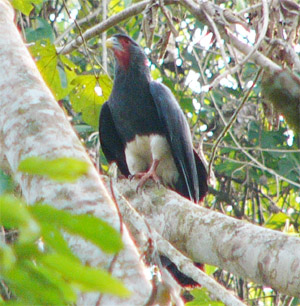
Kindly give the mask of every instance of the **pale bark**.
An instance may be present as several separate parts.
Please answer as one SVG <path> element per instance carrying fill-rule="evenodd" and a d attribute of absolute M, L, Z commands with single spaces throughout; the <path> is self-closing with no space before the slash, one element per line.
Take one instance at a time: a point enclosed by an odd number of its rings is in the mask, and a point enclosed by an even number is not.
<path fill-rule="evenodd" d="M 74 213 L 90 213 L 108 222 L 116 229 L 120 229 L 120 220 L 113 202 L 111 201 L 97 172 L 93 166 L 86 152 L 62 110 L 56 102 L 52 94 L 43 81 L 33 60 L 23 42 L 13 21 L 13 11 L 8 1 L 0 0 L 0 93 L 0 130 L 1 150 L 5 155 L 16 180 L 20 184 L 23 195 L 29 204 L 40 200 L 61 209 L 66 209 Z M 113 269 L 112 274 L 122 280 L 129 290 L 133 292 L 131 298 L 124 300 L 107 295 L 102 298 L 101 305 L 144 305 L 151 293 L 151 285 L 144 275 L 144 267 L 139 260 L 137 251 L 125 227 L 123 233 L 124 250 L 119 253 Z M 67 157 L 74 157 L 88 162 L 91 166 L 88 174 L 72 184 L 61 184 L 42 177 L 25 175 L 17 171 L 19 162 L 29 156 L 39 156 L 48 158 Z M 72 249 L 84 263 L 108 268 L 112 260 L 112 256 L 108 256 L 92 245 L 76 237 L 66 235 L 66 239 Z M 80 294 L 78 304 L 95 305 L 99 298 L 99 294 Z"/>
<path fill-rule="evenodd" d="M 227 290 L 216 281 L 201 270 L 195 267 L 193 261 L 185 256 L 160 235 L 148 222 L 147 216 L 144 218 L 138 213 L 122 194 L 118 194 L 118 204 L 122 213 L 125 222 L 128 226 L 137 243 L 141 249 L 146 249 L 150 239 L 153 241 L 153 245 L 157 248 L 156 252 L 164 255 L 171 259 L 174 264 L 185 274 L 193 279 L 208 290 L 215 299 L 222 301 L 225 305 L 232 306 L 245 306 L 245 304 L 237 297 Z M 164 275 L 162 271 L 162 278 L 165 282 Z M 159 263 L 153 263 L 159 266 Z M 155 261 L 154 257 L 153 261 Z"/>
<path fill-rule="evenodd" d="M 189 201 L 169 190 L 159 189 L 155 186 L 149 187 L 140 195 L 135 193 L 136 181 L 121 180 L 114 184 L 117 191 L 117 197 L 121 210 L 127 210 L 123 202 L 125 197 L 140 214 L 144 215 L 151 229 L 156 231 L 178 249 L 194 261 L 205 263 L 219 267 L 250 281 L 272 287 L 284 294 L 300 297 L 300 239 L 242 221 L 227 216 L 204 208 Z M 126 213 L 123 219 L 126 223 Z"/>

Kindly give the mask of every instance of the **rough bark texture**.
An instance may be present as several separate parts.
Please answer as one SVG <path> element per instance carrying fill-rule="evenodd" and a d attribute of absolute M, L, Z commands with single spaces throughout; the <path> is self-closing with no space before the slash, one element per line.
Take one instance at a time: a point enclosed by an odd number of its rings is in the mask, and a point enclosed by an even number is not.
<path fill-rule="evenodd" d="M 194 261 L 217 266 L 244 278 L 273 288 L 285 294 L 300 297 L 300 239 L 295 237 L 247 223 L 204 208 L 184 199 L 172 191 L 167 191 L 163 188 L 148 187 L 143 194 L 137 195 L 135 191 L 136 183 L 121 179 L 114 187 L 118 192 L 118 200 L 121 211 L 125 210 L 122 196 L 128 199 L 134 208 L 143 215 L 147 216 L 146 220 L 150 227 L 155 230 L 178 249 L 184 253 Z M 126 223 L 126 214 L 123 219 Z"/>
<path fill-rule="evenodd" d="M 114 227 L 119 229 L 120 221 L 114 205 L 110 199 L 98 174 L 92 165 L 86 152 L 63 112 L 44 83 L 13 22 L 13 11 L 8 2 L 0 0 L 0 68 L 1 72 L 0 81 L 0 131 L 1 149 L 4 153 L 27 202 L 43 201 L 61 209 L 66 209 L 76 213 L 90 213 L 107 221 Z M 125 227 L 123 233 L 124 250 L 118 256 L 112 274 L 121 279 L 130 290 L 134 293 L 129 300 L 122 300 L 109 296 L 104 296 L 101 301 L 101 305 L 143 305 L 151 293 L 151 286 L 144 276 L 144 268 L 139 261 L 138 254 Z M 20 161 L 29 156 L 39 156 L 48 158 L 65 157 L 72 157 L 84 160 L 91 164 L 89 174 L 72 184 L 60 184 L 42 177 L 30 176 L 17 172 Z M 112 257 L 106 255 L 92 245 L 72 236 L 66 237 L 73 251 L 80 257 L 82 261 L 91 265 L 109 267 Z M 78 304 L 92 305 L 96 304 L 100 294 L 82 294 L 79 298 Z"/>

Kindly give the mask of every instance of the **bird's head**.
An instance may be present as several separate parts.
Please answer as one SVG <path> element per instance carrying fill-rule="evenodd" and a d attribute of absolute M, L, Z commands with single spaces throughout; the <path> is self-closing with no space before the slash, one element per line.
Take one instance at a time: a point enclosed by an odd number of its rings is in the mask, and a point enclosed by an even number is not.
<path fill-rule="evenodd" d="M 118 65 L 125 69 L 129 69 L 131 65 L 137 66 L 141 65 L 143 66 L 147 66 L 148 60 L 143 50 L 133 39 L 126 35 L 122 34 L 116 34 L 109 38 L 106 42 L 106 46 L 112 50 L 117 61 Z"/>

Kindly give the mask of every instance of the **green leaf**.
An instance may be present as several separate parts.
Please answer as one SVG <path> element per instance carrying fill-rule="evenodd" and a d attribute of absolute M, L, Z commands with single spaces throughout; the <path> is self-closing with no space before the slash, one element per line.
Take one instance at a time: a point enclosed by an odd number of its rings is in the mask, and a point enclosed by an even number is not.
<path fill-rule="evenodd" d="M 30 13 L 34 7 L 33 4 L 37 4 L 36 5 L 43 3 L 44 0 L 12 0 L 11 2 L 14 8 L 21 11 L 24 15 L 29 16 Z"/>
<path fill-rule="evenodd" d="M 9 175 L 5 174 L 0 168 L 0 195 L 6 192 L 13 191 L 14 187 L 14 183 L 12 179 Z"/>
<path fill-rule="evenodd" d="M 48 39 L 53 43 L 55 37 L 51 26 L 48 22 L 48 21 L 40 17 L 36 17 L 36 21 L 37 25 L 36 28 L 26 28 L 25 31 L 26 38 L 27 42 L 33 42 L 38 40 L 47 39 Z"/>
<path fill-rule="evenodd" d="M 118 252 L 122 247 L 122 243 L 120 235 L 117 231 L 108 224 L 102 220 L 91 215 L 74 215 L 68 212 L 56 209 L 50 206 L 46 205 L 36 204 L 38 205 L 31 206 L 30 210 L 35 217 L 41 222 L 45 222 L 63 229 L 72 234 L 76 234 L 81 236 L 92 242 L 106 252 L 113 253 Z"/>
<path fill-rule="evenodd" d="M 182 109 L 186 111 L 191 113 L 195 113 L 195 111 L 192 100 L 193 99 L 189 98 L 183 96 L 178 99 L 180 101 L 180 105 Z"/>
<path fill-rule="evenodd" d="M 40 222 L 41 224 L 42 234 L 43 240 L 46 246 L 53 251 L 54 251 L 65 256 L 69 256 L 72 260 L 79 260 L 72 252 L 69 247 L 66 241 L 63 237 L 61 232 L 58 227 L 57 224 L 51 224 L 44 222 Z"/>
<path fill-rule="evenodd" d="M 290 219 L 289 216 L 281 212 L 276 214 L 275 214 L 270 217 L 266 222 L 265 225 L 267 228 L 274 229 L 274 230 L 277 229 L 277 230 L 282 228 L 286 223 L 286 220 L 289 219 Z"/>
<path fill-rule="evenodd" d="M 63 274 L 59 273 L 53 269 L 49 269 L 48 267 L 38 264 L 40 265 L 38 265 L 34 267 L 34 271 L 38 278 L 46 284 L 48 288 L 51 287 L 54 294 L 55 294 L 59 297 L 60 296 L 61 301 L 66 300 L 64 301 L 71 302 L 76 302 L 77 297 L 76 292 L 74 287 L 67 283 L 65 279 Z"/>
<path fill-rule="evenodd" d="M 35 45 L 30 47 L 31 52 L 33 56 L 37 59 L 37 65 L 41 74 L 42 74 L 43 78 L 52 91 L 56 99 L 59 100 L 63 98 L 69 94 L 73 87 L 71 83 L 75 76 L 74 66 L 70 65 L 63 65 L 63 69 L 60 65 L 59 67 L 59 62 L 66 63 L 67 59 L 63 56 L 57 54 L 55 46 L 49 42 L 46 38 L 43 42 L 41 41 L 36 42 Z"/>
<path fill-rule="evenodd" d="M 36 242 L 37 241 L 32 242 L 34 241 L 25 242 L 17 241 L 18 242 L 14 244 L 14 251 L 19 261 L 24 261 L 29 259 L 29 260 L 33 259 L 35 260 L 39 259 L 42 255 L 41 251 L 40 251 Z"/>
<path fill-rule="evenodd" d="M 20 242 L 24 242 L 33 241 L 39 237 L 40 231 L 39 225 L 35 221 L 31 216 L 26 207 L 21 201 L 9 195 L 5 195 L 0 197 L 0 224 L 8 228 L 15 228 L 20 229 L 20 233 L 19 240 Z"/>
<path fill-rule="evenodd" d="M 203 288 L 199 289 L 195 289 L 191 291 L 190 292 L 194 298 L 194 300 L 185 304 L 185 305 L 190 306 L 208 306 L 206 305 L 213 306 L 221 306 L 225 305 L 221 302 L 216 301 L 212 301 L 206 288 Z"/>
<path fill-rule="evenodd" d="M 20 162 L 18 170 L 25 173 L 35 175 L 43 175 L 60 182 L 73 182 L 83 175 L 87 174 L 89 167 L 88 163 L 78 159 L 66 157 L 58 158 L 53 160 L 49 160 L 38 157 L 30 157 L 25 159 Z"/>
<path fill-rule="evenodd" d="M 113 15 L 116 14 L 124 10 L 125 7 L 124 0 L 111 0 L 110 2 L 109 0 L 108 10 L 112 16 Z"/>
<path fill-rule="evenodd" d="M 9 245 L 3 244 L 1 242 L 0 247 L 0 270 L 3 271 L 7 271 L 13 268 L 13 266 L 16 262 L 16 257 L 13 250 Z"/>
<path fill-rule="evenodd" d="M 51 269 L 55 270 L 63 275 L 65 279 L 72 282 L 78 286 L 81 290 L 92 291 L 98 291 L 115 295 L 122 297 L 127 297 L 131 294 L 129 292 L 120 281 L 112 277 L 108 272 L 94 268 L 85 266 L 85 267 L 76 261 L 72 261 L 69 257 L 65 257 L 61 255 L 56 254 L 52 254 L 44 257 L 42 261 L 47 266 Z"/>
<path fill-rule="evenodd" d="M 238 162 L 224 161 L 226 162 L 222 162 L 222 163 L 215 166 L 216 171 L 223 173 L 227 175 L 231 176 L 233 172 L 242 167 L 242 164 Z"/>
<path fill-rule="evenodd" d="M 293 298 L 293 300 L 291 306 L 299 306 L 300 304 L 300 298 Z"/>
<path fill-rule="evenodd" d="M 218 267 L 206 264 L 205 265 L 205 270 L 206 274 L 211 275 L 217 270 L 218 270 Z"/>
<path fill-rule="evenodd" d="M 8 285 L 21 302 L 25 302 L 29 305 L 61 305 L 67 302 L 75 302 L 74 298 L 72 299 L 72 293 L 64 286 L 62 281 L 59 282 L 60 275 L 56 271 L 48 269 L 47 270 L 39 265 L 33 263 L 29 261 L 24 261 L 8 272 L 4 276 Z M 64 290 L 68 290 L 67 293 L 68 301 L 64 296 Z M 73 291 L 73 297 L 77 298 L 76 296 Z"/>
<path fill-rule="evenodd" d="M 83 75 L 75 78 L 72 82 L 74 88 L 70 94 L 70 100 L 75 111 L 78 112 L 82 112 L 82 115 L 85 122 L 94 127 L 98 126 L 99 115 L 101 106 L 108 98 L 110 94 L 112 87 L 112 82 L 107 75 L 101 75 L 97 78 L 93 75 Z"/>
<path fill-rule="evenodd" d="M 93 104 L 95 105 L 86 106 L 83 110 L 82 114 L 82 118 L 84 121 L 85 122 L 96 129 L 98 125 L 99 118 L 101 107 L 103 105 Z"/>

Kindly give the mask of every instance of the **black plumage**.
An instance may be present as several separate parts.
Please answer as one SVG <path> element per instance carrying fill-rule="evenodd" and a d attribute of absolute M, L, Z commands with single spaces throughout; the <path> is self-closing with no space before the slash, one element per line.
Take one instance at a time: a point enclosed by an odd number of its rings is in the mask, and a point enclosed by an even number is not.
<path fill-rule="evenodd" d="M 201 160 L 193 148 L 191 135 L 187 121 L 172 92 L 164 85 L 151 80 L 147 57 L 141 47 L 129 37 L 118 33 L 108 40 L 107 46 L 112 48 L 116 60 L 114 86 L 108 101 L 103 105 L 100 116 L 99 132 L 102 150 L 109 163 L 115 162 L 124 176 L 135 175 L 142 178 L 138 187 L 142 187 L 146 180 L 151 177 L 195 202 L 199 202 L 207 192 L 207 176 L 205 168 Z"/>

